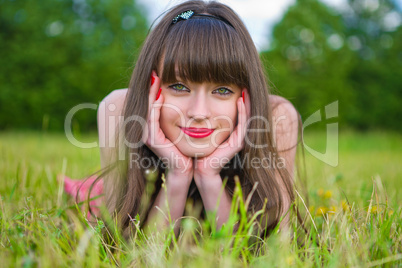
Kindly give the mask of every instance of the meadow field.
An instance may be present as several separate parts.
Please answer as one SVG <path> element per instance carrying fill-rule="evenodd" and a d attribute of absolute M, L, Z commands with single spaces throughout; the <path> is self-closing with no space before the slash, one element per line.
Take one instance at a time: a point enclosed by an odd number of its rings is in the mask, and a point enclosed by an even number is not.
<path fill-rule="evenodd" d="M 76 147 L 69 142 L 63 133 L 58 134 L 35 132 L 0 132 L 0 262 L 2 267 L 128 267 L 285 267 L 289 266 L 304 267 L 371 267 L 378 266 L 393 267 L 402 265 L 402 199 L 401 195 L 402 181 L 402 135 L 397 133 L 377 131 L 363 133 L 345 130 L 339 134 L 339 163 L 337 167 L 326 165 L 305 151 L 305 169 L 301 168 L 302 179 L 306 180 L 307 196 L 300 190 L 301 198 L 297 198 L 298 207 L 305 218 L 309 235 L 300 235 L 300 226 L 295 222 L 291 241 L 276 231 L 265 241 L 253 238 L 251 221 L 244 214 L 239 220 L 244 226 L 235 236 L 230 235 L 230 230 L 223 228 L 219 231 L 210 230 L 207 223 L 188 218 L 183 220 L 183 234 L 176 239 L 171 232 L 146 234 L 139 232 L 133 243 L 127 243 L 114 233 L 114 245 L 108 245 L 101 234 L 104 224 L 101 220 L 96 226 L 89 226 L 74 204 L 74 200 L 65 194 L 56 179 L 57 174 L 63 173 L 73 178 L 82 178 L 100 169 L 99 148 L 85 149 Z M 319 151 L 325 151 L 325 133 L 321 132 L 305 133 L 305 143 Z M 97 141 L 96 133 L 75 135 L 81 141 L 92 142 Z M 241 202 L 236 199 L 234 205 L 242 206 Z"/>

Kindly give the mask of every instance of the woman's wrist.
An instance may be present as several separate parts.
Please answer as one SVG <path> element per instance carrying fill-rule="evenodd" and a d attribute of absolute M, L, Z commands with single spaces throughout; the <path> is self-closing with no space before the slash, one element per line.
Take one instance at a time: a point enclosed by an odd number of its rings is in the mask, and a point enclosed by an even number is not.
<path fill-rule="evenodd" d="M 186 184 L 190 185 L 193 175 L 193 171 L 192 170 L 188 171 L 184 170 L 179 170 L 171 169 L 167 171 L 167 174 L 166 179 L 169 184 L 174 185 L 183 185 L 183 183 L 188 183 Z"/>
<path fill-rule="evenodd" d="M 195 173 L 194 176 L 194 180 L 197 186 L 197 187 L 200 191 L 204 190 L 207 191 L 211 189 L 215 189 L 217 187 L 221 187 L 223 182 L 221 176 L 218 174 L 205 174 Z"/>

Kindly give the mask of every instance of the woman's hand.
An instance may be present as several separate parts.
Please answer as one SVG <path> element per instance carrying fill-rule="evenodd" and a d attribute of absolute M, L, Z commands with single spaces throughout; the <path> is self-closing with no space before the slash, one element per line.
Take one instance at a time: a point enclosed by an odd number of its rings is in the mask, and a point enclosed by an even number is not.
<path fill-rule="evenodd" d="M 161 94 L 160 80 L 154 70 L 152 73 L 152 81 L 149 96 L 149 100 L 147 120 L 147 124 L 144 130 L 142 140 L 148 148 L 149 147 L 164 163 L 168 169 L 168 173 L 172 175 L 168 178 L 189 178 L 188 184 L 190 183 L 193 176 L 193 158 L 183 155 L 171 141 L 167 139 L 163 131 L 161 130 L 159 121 L 161 108 L 163 105 L 164 99 L 163 94 Z"/>
<path fill-rule="evenodd" d="M 250 99 L 246 89 L 243 89 L 244 97 L 245 101 L 243 101 L 243 97 L 241 97 L 237 100 L 238 116 L 238 124 L 227 140 L 217 147 L 211 155 L 204 157 L 194 159 L 194 178 L 196 185 L 200 188 L 206 180 L 213 180 L 220 177 L 219 174 L 222 168 L 240 151 L 244 148 L 246 131 L 247 129 L 247 122 L 250 116 Z"/>

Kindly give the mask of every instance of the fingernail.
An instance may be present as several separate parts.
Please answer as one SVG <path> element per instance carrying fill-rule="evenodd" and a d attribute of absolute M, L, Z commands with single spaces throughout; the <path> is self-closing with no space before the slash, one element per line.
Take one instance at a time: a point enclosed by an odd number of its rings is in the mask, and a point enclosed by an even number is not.
<path fill-rule="evenodd" d="M 156 100 L 158 100 L 160 96 L 161 92 L 162 89 L 160 88 L 157 94 Z"/>
<path fill-rule="evenodd" d="M 243 103 L 245 103 L 245 97 L 244 90 L 242 93 Z"/>
<path fill-rule="evenodd" d="M 151 79 L 151 85 L 153 85 L 155 80 L 154 76 L 152 74 Z"/>

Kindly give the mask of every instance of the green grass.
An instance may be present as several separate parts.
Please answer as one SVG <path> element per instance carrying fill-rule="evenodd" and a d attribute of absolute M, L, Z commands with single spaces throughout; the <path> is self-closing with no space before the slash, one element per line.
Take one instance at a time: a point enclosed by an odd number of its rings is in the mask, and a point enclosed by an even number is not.
<path fill-rule="evenodd" d="M 311 237 L 303 238 L 298 231 L 296 237 L 306 242 L 304 246 L 299 246 L 294 240 L 290 242 L 280 234 L 273 233 L 266 241 L 259 241 L 261 247 L 257 250 L 253 245 L 256 240 L 250 234 L 252 230 L 246 217 L 239 218 L 243 228 L 235 237 L 230 235 L 230 224 L 218 232 L 211 231 L 207 222 L 202 223 L 190 218 L 183 220 L 184 233 L 176 241 L 171 232 L 139 233 L 132 246 L 117 238 L 114 250 L 103 242 L 100 232 L 102 223 L 93 228 L 89 227 L 74 205 L 74 200 L 64 194 L 56 180 L 56 175 L 63 172 L 73 178 L 82 178 L 100 168 L 98 148 L 82 149 L 71 145 L 63 134 L 7 132 L 0 134 L 0 258 L 3 267 L 17 266 L 30 267 L 77 267 L 85 266 L 106 267 L 118 265 L 127 266 L 241 267 L 245 266 L 262 267 L 273 266 L 282 267 L 292 265 L 304 267 L 325 266 L 329 267 L 352 266 L 364 267 L 377 266 L 402 266 L 402 216 L 400 190 L 402 186 L 402 135 L 386 132 L 361 133 L 351 132 L 341 132 L 339 138 L 339 164 L 336 168 L 326 165 L 306 152 L 306 160 L 309 207 L 304 210 L 302 200 L 298 200 L 299 207 L 308 218 L 307 222 Z M 324 150 L 325 134 L 320 132 L 306 133 L 305 143 L 317 150 Z M 97 141 L 95 133 L 78 137 L 82 141 Z M 315 238 L 320 244 L 312 243 Z"/>

